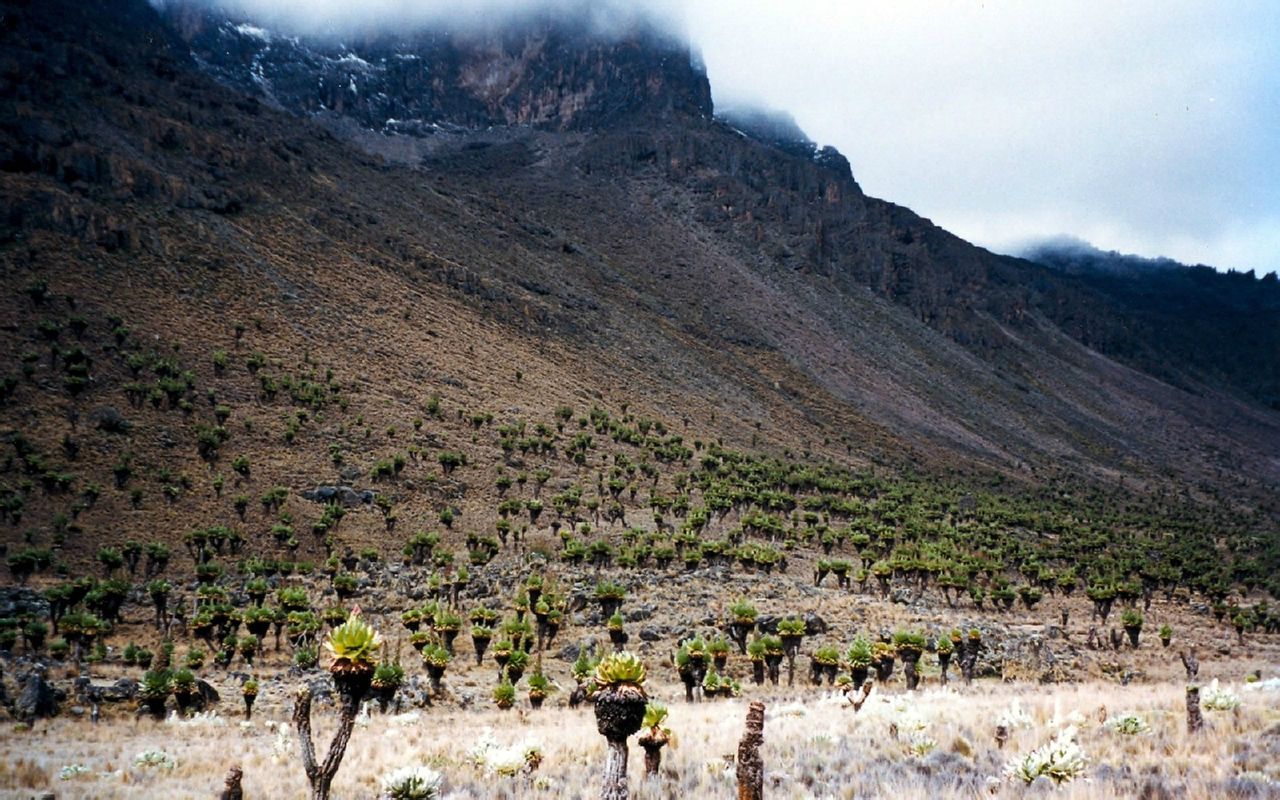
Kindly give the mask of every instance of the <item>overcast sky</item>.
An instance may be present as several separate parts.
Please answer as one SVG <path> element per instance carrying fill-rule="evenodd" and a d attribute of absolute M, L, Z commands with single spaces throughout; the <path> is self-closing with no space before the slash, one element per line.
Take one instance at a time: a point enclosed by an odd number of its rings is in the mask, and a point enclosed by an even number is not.
<path fill-rule="evenodd" d="M 790 112 L 812 139 L 844 152 L 865 192 L 908 206 L 967 239 L 1003 251 L 1032 238 L 1071 233 L 1104 248 L 1263 273 L 1280 268 L 1280 0 L 1182 2 L 1178 0 L 872 0 L 641 0 L 635 4 L 677 19 L 706 61 L 716 102 L 750 101 Z M 508 0 L 215 0 L 340 21 L 413 15 L 435 17 L 467 8 L 474 20 L 523 4 Z"/>
<path fill-rule="evenodd" d="M 1105 248 L 1264 273 L 1280 268 L 1280 2 L 1194 3 L 1148 0 L 978 2 L 950 0 L 885 2 L 696 0 L 684 12 L 689 34 L 702 50 L 717 101 L 750 97 L 790 112 L 812 138 L 842 150 L 866 192 L 905 205 L 965 238 L 998 250 L 1032 237 L 1070 233 Z"/>

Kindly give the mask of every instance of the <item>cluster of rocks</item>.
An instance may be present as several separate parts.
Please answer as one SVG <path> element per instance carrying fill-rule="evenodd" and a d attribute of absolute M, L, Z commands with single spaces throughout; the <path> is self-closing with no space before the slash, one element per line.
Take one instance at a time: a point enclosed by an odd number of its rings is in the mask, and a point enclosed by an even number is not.
<path fill-rule="evenodd" d="M 358 491 L 347 485 L 320 485 L 313 489 L 301 491 L 301 496 L 305 499 L 325 504 L 337 502 L 345 508 L 353 508 L 361 506 L 372 506 L 376 494 L 370 490 Z"/>

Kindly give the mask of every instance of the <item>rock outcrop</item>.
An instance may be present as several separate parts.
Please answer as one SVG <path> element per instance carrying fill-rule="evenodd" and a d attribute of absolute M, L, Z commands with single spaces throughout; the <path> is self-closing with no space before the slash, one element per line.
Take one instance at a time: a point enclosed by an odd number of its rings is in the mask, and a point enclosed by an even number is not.
<path fill-rule="evenodd" d="M 164 15 L 202 65 L 230 86 L 297 114 L 333 113 L 350 118 L 366 129 L 425 134 L 452 127 L 529 126 L 552 130 L 582 130 L 605 125 L 632 113 L 674 111 L 709 116 L 712 108 L 709 84 L 704 70 L 685 45 L 644 22 L 627 31 L 604 34 L 592 30 L 586 22 L 533 15 L 481 33 L 429 30 L 350 39 L 340 43 L 320 38 L 283 36 L 244 20 L 230 19 L 191 2 L 167 5 Z"/>
<path fill-rule="evenodd" d="M 28 723 L 37 719 L 53 717 L 58 713 L 61 703 L 66 699 L 66 693 L 48 681 L 44 667 L 39 665 L 18 679 L 19 689 L 12 708 L 13 717 Z"/>

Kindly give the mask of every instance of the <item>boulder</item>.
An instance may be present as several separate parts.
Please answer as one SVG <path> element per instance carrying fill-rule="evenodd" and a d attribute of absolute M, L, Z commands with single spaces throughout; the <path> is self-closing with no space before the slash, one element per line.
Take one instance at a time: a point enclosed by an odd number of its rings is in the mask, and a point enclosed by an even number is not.
<path fill-rule="evenodd" d="M 363 505 L 372 505 L 376 494 L 370 490 L 358 491 L 347 485 L 320 485 L 310 490 L 305 490 L 301 493 L 304 499 L 326 504 L 334 502 L 341 504 L 344 508 L 353 508 Z"/>
<path fill-rule="evenodd" d="M 119 434 L 127 434 L 131 427 L 131 423 L 121 415 L 119 411 L 112 406 L 100 406 L 92 411 L 89 416 L 90 420 L 96 428 L 105 432 Z"/>
<path fill-rule="evenodd" d="M 100 702 L 124 702 L 135 698 L 138 690 L 138 681 L 128 678 L 122 678 L 108 686 L 96 687 Z"/>
<path fill-rule="evenodd" d="M 625 615 L 627 622 L 636 622 L 649 619 L 655 613 L 657 609 L 656 605 L 649 603 L 644 603 L 628 611 Z"/>
<path fill-rule="evenodd" d="M 197 679 L 197 688 L 200 699 L 201 709 L 207 709 L 216 706 L 220 701 L 220 694 L 213 686 L 203 679 Z"/>
<path fill-rule="evenodd" d="M 557 657 L 566 662 L 572 663 L 576 661 L 581 651 L 585 649 L 590 657 L 594 657 L 598 655 L 595 642 L 593 641 L 582 644 L 577 644 L 571 643 L 564 646 L 557 652 Z"/>
<path fill-rule="evenodd" d="M 327 675 L 306 681 L 306 684 L 316 702 L 329 703 L 333 701 L 334 695 L 333 680 Z"/>
<path fill-rule="evenodd" d="M 57 714 L 61 701 L 65 700 L 65 692 L 58 689 L 46 680 L 44 667 L 38 667 L 19 679 L 18 684 L 20 688 L 14 703 L 13 714 L 19 719 L 29 722 L 35 719 L 52 717 Z"/>
<path fill-rule="evenodd" d="M 822 635 L 828 632 L 829 627 L 823 618 L 815 613 L 809 613 L 804 618 L 807 635 Z"/>
<path fill-rule="evenodd" d="M 111 703 L 126 702 L 135 698 L 137 694 L 138 681 L 128 678 L 122 678 L 111 684 L 93 684 L 88 677 L 81 677 L 75 679 L 73 684 L 75 696 L 80 703 Z"/>
<path fill-rule="evenodd" d="M 339 471 L 339 475 L 340 479 L 349 483 L 359 480 L 364 475 L 364 471 L 360 468 L 354 465 L 345 465 Z"/>

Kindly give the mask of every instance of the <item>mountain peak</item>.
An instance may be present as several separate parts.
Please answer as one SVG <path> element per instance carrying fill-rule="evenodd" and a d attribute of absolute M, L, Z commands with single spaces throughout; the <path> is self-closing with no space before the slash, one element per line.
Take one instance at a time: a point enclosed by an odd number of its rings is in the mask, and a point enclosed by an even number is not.
<path fill-rule="evenodd" d="M 514 18 L 487 29 L 424 27 L 398 32 L 361 32 L 343 36 L 281 35 L 257 20 L 232 16 L 203 4 L 177 2 L 164 5 L 160 10 L 202 65 L 227 84 L 296 114 L 338 113 L 371 130 L 425 134 L 440 128 L 520 125 L 552 130 L 581 130 L 600 127 L 637 114 L 711 116 L 712 100 L 705 69 L 687 44 L 638 17 L 622 28 L 603 30 L 590 21 L 548 11 Z"/>

